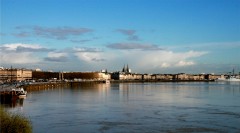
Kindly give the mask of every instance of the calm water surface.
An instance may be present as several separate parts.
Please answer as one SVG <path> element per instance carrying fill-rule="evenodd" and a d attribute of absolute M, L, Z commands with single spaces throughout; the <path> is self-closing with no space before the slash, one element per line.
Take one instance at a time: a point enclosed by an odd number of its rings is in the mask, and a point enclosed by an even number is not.
<path fill-rule="evenodd" d="M 50 89 L 41 91 L 37 91 L 28 93 L 27 99 L 24 100 L 22 105 L 8 109 L 14 112 L 19 112 L 29 117 L 32 122 L 34 133 L 72 133 L 76 132 L 87 133 L 94 133 L 98 132 L 107 133 L 152 133 L 167 132 L 171 133 L 184 132 L 231 132 L 240 132 L 240 83 L 218 82 L 205 83 L 201 82 L 196 83 L 190 82 L 184 83 L 120 83 L 83 85 L 73 88 L 68 88 Z"/>

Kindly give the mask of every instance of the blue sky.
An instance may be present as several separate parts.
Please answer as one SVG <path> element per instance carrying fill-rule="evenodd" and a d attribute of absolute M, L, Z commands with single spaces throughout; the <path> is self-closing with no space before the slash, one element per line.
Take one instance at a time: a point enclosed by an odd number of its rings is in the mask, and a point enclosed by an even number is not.
<path fill-rule="evenodd" d="M 240 1 L 238 0 L 20 0 L 1 0 L 1 4 L 0 55 L 1 60 L 0 66 L 7 67 L 11 66 L 29 68 L 33 69 L 40 68 L 44 70 L 63 71 L 97 71 L 103 69 L 107 69 L 110 71 L 120 71 L 124 64 L 128 64 L 134 73 L 176 73 L 180 72 L 191 73 L 224 73 L 230 71 L 234 68 L 237 72 L 240 71 Z"/>

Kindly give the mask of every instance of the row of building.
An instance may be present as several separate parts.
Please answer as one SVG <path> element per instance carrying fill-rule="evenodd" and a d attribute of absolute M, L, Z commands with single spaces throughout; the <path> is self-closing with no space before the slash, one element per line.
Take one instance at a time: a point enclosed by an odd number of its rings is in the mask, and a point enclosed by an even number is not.
<path fill-rule="evenodd" d="M 60 80 L 111 80 L 214 80 L 218 78 L 223 78 L 228 75 L 223 75 L 203 74 L 187 74 L 183 73 L 175 74 L 141 74 L 131 73 L 131 70 L 127 67 L 123 66 L 125 67 L 121 71 L 110 73 L 106 71 L 96 72 L 47 72 L 39 71 L 24 69 L 11 69 L 13 68 L 7 69 L 1 68 L 0 71 L 0 82 L 21 81 L 27 80 L 44 81 L 53 80 L 51 79 Z"/>
<path fill-rule="evenodd" d="M 31 80 L 32 78 L 32 70 L 23 69 L 9 68 L 0 68 L 0 82 L 3 82 L 18 81 Z"/>

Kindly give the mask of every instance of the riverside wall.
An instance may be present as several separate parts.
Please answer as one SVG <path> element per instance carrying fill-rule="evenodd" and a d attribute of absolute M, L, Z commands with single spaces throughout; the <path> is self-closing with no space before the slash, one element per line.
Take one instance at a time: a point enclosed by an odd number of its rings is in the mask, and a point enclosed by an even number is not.
<path fill-rule="evenodd" d="M 25 85 L 23 85 L 24 90 L 29 91 L 27 92 L 36 91 L 49 89 L 60 88 L 73 87 L 77 87 L 83 85 L 91 84 L 104 83 L 104 81 L 77 81 L 75 82 L 51 82 L 37 83 Z"/>
<path fill-rule="evenodd" d="M 49 89 L 58 88 L 62 88 L 69 87 L 74 88 L 85 85 L 97 84 L 106 83 L 105 81 L 98 80 L 96 81 L 82 81 L 64 82 L 51 82 L 37 83 L 25 85 L 23 86 L 24 90 L 29 91 L 36 91 Z M 149 82 L 211 82 L 214 80 L 110 80 L 110 83 L 132 83 Z"/>

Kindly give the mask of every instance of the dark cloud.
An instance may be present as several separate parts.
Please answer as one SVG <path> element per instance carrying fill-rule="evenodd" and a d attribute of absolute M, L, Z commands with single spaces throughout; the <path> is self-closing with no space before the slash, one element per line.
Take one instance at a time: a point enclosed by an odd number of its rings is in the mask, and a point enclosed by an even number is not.
<path fill-rule="evenodd" d="M 5 51 L 12 52 L 10 51 L 15 52 L 48 52 L 56 50 L 55 49 L 51 49 L 40 47 L 35 47 L 21 46 L 17 46 L 16 48 L 12 48 L 8 46 L 0 46 L 0 50 L 3 51 Z"/>
<path fill-rule="evenodd" d="M 135 34 L 137 32 L 135 30 L 125 29 L 117 29 L 116 31 L 125 35 L 130 36 Z"/>
<path fill-rule="evenodd" d="M 51 27 L 33 26 L 18 26 L 14 28 L 18 30 L 24 30 L 17 34 L 14 34 L 15 36 L 20 37 L 25 37 L 29 34 L 33 34 L 33 35 L 42 37 L 47 38 L 51 38 L 61 40 L 67 39 L 70 36 L 77 36 L 92 32 L 93 32 L 93 30 L 88 28 L 84 28 L 68 27 Z"/>
<path fill-rule="evenodd" d="M 31 35 L 27 32 L 21 32 L 19 33 L 15 33 L 11 34 L 14 35 L 16 37 L 21 37 L 19 38 L 28 37 Z"/>
<path fill-rule="evenodd" d="M 20 26 L 16 26 L 15 29 L 20 30 L 27 29 L 31 29 L 32 27 L 33 26 L 22 25 Z"/>
<path fill-rule="evenodd" d="M 105 59 L 92 58 L 92 61 L 98 62 L 105 61 Z"/>
<path fill-rule="evenodd" d="M 35 34 L 36 35 L 48 38 L 55 38 L 61 40 L 67 39 L 68 36 L 76 36 L 88 33 L 93 31 L 92 29 L 84 28 L 79 28 L 65 27 L 49 28 L 42 27 L 38 26 L 35 26 L 33 29 L 33 30 Z"/>
<path fill-rule="evenodd" d="M 139 41 L 140 40 L 138 36 L 136 34 L 136 30 L 126 29 L 117 29 L 116 32 L 118 32 L 124 35 L 128 36 L 127 40 L 134 41 Z"/>
<path fill-rule="evenodd" d="M 6 36 L 6 34 L 4 33 L 0 33 L 0 36 Z"/>
<path fill-rule="evenodd" d="M 2 46 L 0 46 L 0 51 L 6 51 L 6 47 Z"/>
<path fill-rule="evenodd" d="M 56 50 L 54 49 L 40 48 L 35 48 L 25 47 L 19 46 L 16 48 L 16 52 L 48 52 Z"/>
<path fill-rule="evenodd" d="M 134 49 L 147 50 L 163 50 L 161 47 L 160 49 L 158 45 L 146 44 L 130 43 L 114 43 L 112 44 L 107 45 L 107 47 L 113 49 L 128 50 Z"/>
<path fill-rule="evenodd" d="M 128 40 L 132 41 L 136 41 L 140 40 L 138 36 L 134 35 L 131 36 L 130 37 L 129 35 Z"/>
<path fill-rule="evenodd" d="M 91 41 L 91 40 L 86 39 L 84 40 L 71 40 L 71 42 L 76 43 L 83 43 Z"/>
<path fill-rule="evenodd" d="M 58 57 L 48 57 L 44 58 L 45 61 L 56 62 L 64 62 L 68 61 L 68 58 L 65 56 L 60 56 Z"/>

